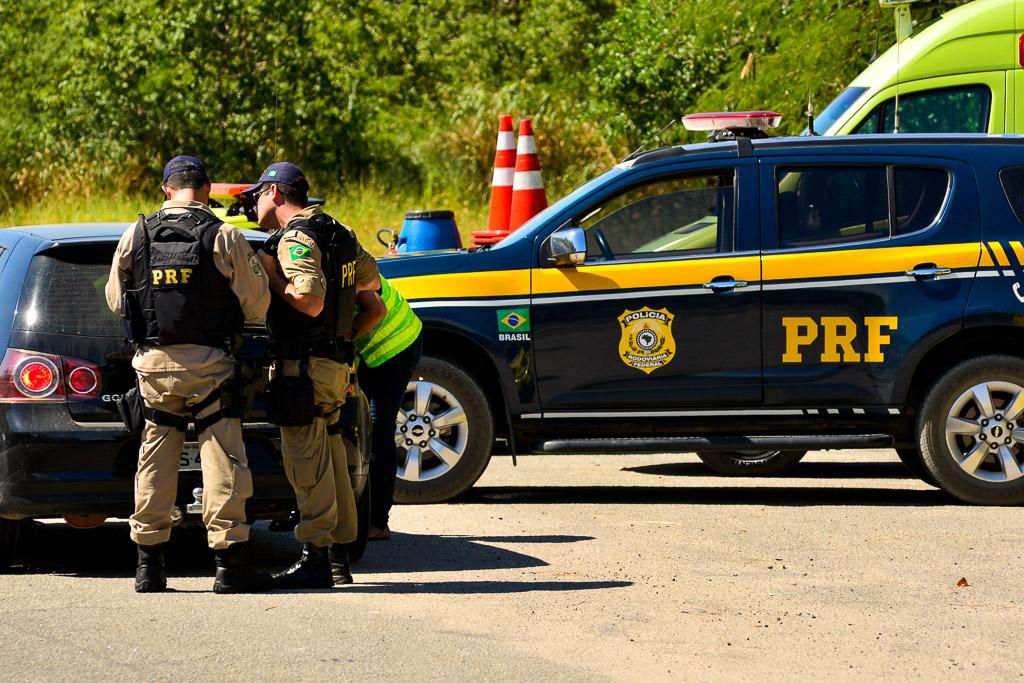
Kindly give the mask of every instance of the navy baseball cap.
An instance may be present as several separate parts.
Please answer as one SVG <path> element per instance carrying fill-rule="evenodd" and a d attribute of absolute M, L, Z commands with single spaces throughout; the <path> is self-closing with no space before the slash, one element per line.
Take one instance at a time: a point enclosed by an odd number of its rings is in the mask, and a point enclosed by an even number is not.
<path fill-rule="evenodd" d="M 266 183 L 280 183 L 288 185 L 299 191 L 308 193 L 309 184 L 301 168 L 290 162 L 275 162 L 266 168 L 255 185 L 243 194 L 253 195 Z"/>
<path fill-rule="evenodd" d="M 189 170 L 195 170 L 201 173 L 204 177 L 208 179 L 207 171 L 202 161 L 195 157 L 186 155 L 179 155 L 168 161 L 163 170 L 163 182 L 165 183 L 172 174 Z"/>

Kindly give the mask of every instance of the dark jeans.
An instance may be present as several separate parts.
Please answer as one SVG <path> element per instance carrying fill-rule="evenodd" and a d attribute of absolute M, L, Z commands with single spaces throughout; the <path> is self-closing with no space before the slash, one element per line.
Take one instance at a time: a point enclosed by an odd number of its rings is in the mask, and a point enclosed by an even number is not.
<path fill-rule="evenodd" d="M 370 524 L 378 529 L 388 525 L 389 513 L 392 506 L 397 468 L 397 450 L 395 440 L 396 418 L 409 381 L 422 355 L 422 336 L 397 355 L 375 368 L 360 364 L 358 375 L 361 388 L 373 404 L 373 415 L 370 475 L 370 488 L 371 498 Z"/>

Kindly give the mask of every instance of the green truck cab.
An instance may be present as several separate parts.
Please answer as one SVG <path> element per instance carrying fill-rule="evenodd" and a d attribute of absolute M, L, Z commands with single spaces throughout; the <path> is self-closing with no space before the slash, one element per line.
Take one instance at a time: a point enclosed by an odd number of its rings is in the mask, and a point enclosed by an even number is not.
<path fill-rule="evenodd" d="M 1024 133 L 1024 47 L 1021 37 L 1024 32 L 1024 0 L 976 0 L 949 11 L 912 35 L 901 39 L 871 64 L 814 119 L 815 133 L 827 135 L 890 133 Z M 907 5 L 897 5 L 897 12 L 906 11 Z M 899 121 L 896 129 L 897 95 Z"/>

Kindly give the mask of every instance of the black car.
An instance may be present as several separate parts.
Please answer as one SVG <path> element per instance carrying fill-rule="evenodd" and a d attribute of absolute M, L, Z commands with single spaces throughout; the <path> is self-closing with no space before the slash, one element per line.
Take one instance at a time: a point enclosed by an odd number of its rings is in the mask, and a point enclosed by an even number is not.
<path fill-rule="evenodd" d="M 0 230 L 0 525 L 0 568 L 10 565 L 25 519 L 62 517 L 77 527 L 96 526 L 109 517 L 126 517 L 133 512 L 133 482 L 140 440 L 126 431 L 115 404 L 118 397 L 135 383 L 131 362 L 133 348 L 126 342 L 122 322 L 106 305 L 104 291 L 114 250 L 126 223 L 33 226 Z M 275 426 L 263 421 L 262 405 L 257 398 L 244 424 L 244 437 L 255 490 L 246 507 L 251 520 L 289 518 L 295 507 L 295 496 L 281 466 L 279 433 Z M 353 389 L 360 399 L 347 401 L 343 412 L 350 470 L 360 509 L 360 539 L 350 551 L 357 557 L 365 546 L 368 502 L 367 479 L 369 450 L 369 408 L 361 392 Z M 196 503 L 193 490 L 202 486 L 196 435 L 190 429 L 182 456 L 175 516 L 186 522 L 190 519 L 189 505 Z M 265 329 L 251 325 L 237 357 L 259 363 L 264 345 Z M 246 239 L 257 249 L 265 235 L 245 230 Z"/>

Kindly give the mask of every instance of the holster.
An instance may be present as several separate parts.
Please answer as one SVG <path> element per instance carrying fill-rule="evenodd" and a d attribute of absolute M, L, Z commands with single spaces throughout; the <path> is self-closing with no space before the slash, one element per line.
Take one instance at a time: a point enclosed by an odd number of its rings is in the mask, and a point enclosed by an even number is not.
<path fill-rule="evenodd" d="M 284 376 L 282 363 L 278 362 L 278 372 L 270 381 L 264 393 L 264 405 L 268 420 L 275 425 L 289 427 L 306 426 L 313 422 L 316 413 L 312 380 L 308 374 L 308 361 L 301 361 L 299 376 Z"/>
<path fill-rule="evenodd" d="M 134 435 L 141 435 L 145 424 L 144 410 L 144 404 L 137 384 L 116 400 L 116 405 L 122 419 L 129 432 Z"/>
<path fill-rule="evenodd" d="M 236 363 L 234 376 L 223 384 L 221 388 L 221 409 L 224 417 L 243 419 L 251 406 L 255 397 L 256 385 L 254 381 L 256 372 L 254 367 L 243 363 Z"/>

